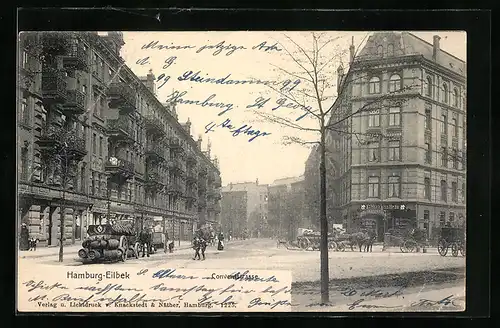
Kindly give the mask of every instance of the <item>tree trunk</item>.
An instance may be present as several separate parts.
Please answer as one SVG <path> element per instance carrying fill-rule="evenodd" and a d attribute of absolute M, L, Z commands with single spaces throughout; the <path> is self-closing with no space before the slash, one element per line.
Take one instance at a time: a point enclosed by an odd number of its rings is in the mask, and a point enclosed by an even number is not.
<path fill-rule="evenodd" d="M 64 249 L 63 251 L 64 246 L 63 243 L 64 243 L 65 223 L 65 203 L 64 205 L 65 199 L 65 195 L 64 182 L 63 184 L 63 189 L 62 200 L 60 208 L 60 225 L 59 254 L 59 262 L 63 262 L 63 255 Z"/>
<path fill-rule="evenodd" d="M 322 128 L 321 134 L 320 153 L 321 151 L 320 166 L 320 236 L 321 234 L 320 243 L 320 254 L 321 276 L 321 302 L 324 304 L 329 303 L 329 270 L 328 247 L 328 225 L 326 209 L 326 164 L 325 166 L 326 154 L 325 136 L 326 132 Z"/>

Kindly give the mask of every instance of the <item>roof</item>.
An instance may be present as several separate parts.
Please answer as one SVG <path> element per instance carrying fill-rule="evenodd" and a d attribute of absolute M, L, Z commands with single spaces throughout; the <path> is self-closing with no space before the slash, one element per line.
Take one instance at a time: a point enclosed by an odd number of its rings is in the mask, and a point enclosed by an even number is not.
<path fill-rule="evenodd" d="M 297 177 L 289 177 L 285 178 L 277 179 L 271 184 L 270 183 L 269 187 L 274 187 L 291 184 L 303 181 L 304 179 L 304 175 Z"/>
<path fill-rule="evenodd" d="M 434 62 L 433 55 L 433 44 L 430 43 L 408 32 L 376 32 L 369 37 L 366 44 L 360 52 L 358 58 L 362 60 L 371 57 L 377 57 L 377 49 L 381 44 L 384 50 L 384 54 L 386 54 L 388 45 L 392 44 L 394 47 L 394 56 L 415 55 L 421 55 L 428 60 Z M 466 63 L 463 61 L 440 48 L 436 61 L 437 64 L 462 76 L 466 76 Z"/>

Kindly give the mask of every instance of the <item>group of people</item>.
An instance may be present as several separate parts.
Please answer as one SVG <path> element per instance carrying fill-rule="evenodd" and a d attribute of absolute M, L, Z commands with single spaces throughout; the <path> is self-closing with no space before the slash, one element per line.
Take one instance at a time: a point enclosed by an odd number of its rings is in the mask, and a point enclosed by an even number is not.
<path fill-rule="evenodd" d="M 206 259 L 205 252 L 207 247 L 209 243 L 208 238 L 204 237 L 203 235 L 199 234 L 194 237 L 193 244 L 193 249 L 195 250 L 195 254 L 193 260 L 201 260 L 201 257 L 204 261 Z M 224 248 L 224 236 L 222 232 L 221 231 L 217 237 L 217 250 L 222 251 Z"/>

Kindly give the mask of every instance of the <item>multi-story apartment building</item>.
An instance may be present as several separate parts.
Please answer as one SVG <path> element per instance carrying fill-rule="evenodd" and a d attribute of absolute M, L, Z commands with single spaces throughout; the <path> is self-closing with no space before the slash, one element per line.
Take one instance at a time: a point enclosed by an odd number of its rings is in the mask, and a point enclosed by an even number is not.
<path fill-rule="evenodd" d="M 297 236 L 298 228 L 310 227 L 310 221 L 304 220 L 305 205 L 304 175 L 299 177 L 295 177 L 279 179 L 275 180 L 268 188 L 269 195 L 268 202 L 269 215 L 268 216 L 268 225 L 274 235 L 285 236 L 290 240 L 294 240 Z"/>
<path fill-rule="evenodd" d="M 402 228 L 409 225 L 428 229 L 429 233 L 449 221 L 465 221 L 466 187 L 466 63 L 440 48 L 440 37 L 435 35 L 433 45 L 410 33 L 376 32 L 371 37 L 355 59 L 352 45 L 350 69 L 344 74 L 342 66 L 338 70 L 338 81 L 339 95 L 329 122 L 336 128 L 328 135 L 329 159 L 335 172 L 329 172 L 331 184 L 329 192 L 344 223 L 350 229 L 357 229 L 363 226 L 376 230 L 380 240 L 386 230 Z"/>
<path fill-rule="evenodd" d="M 238 221 L 239 230 L 233 230 L 234 235 L 242 234 L 245 229 L 249 234 L 252 233 L 252 228 L 255 224 L 256 219 L 266 221 L 268 210 L 268 184 L 259 184 L 258 179 L 254 182 L 232 183 L 223 187 L 222 188 L 222 203 L 224 208 L 232 207 L 236 208 L 240 200 L 240 197 L 233 197 L 229 194 L 236 192 L 239 194 L 243 191 L 246 195 L 245 198 L 246 213 L 245 217 L 232 218 L 233 221 Z M 237 203 L 233 204 L 231 203 L 236 199 Z M 226 215 L 224 212 L 223 214 L 224 218 Z"/>
<path fill-rule="evenodd" d="M 27 223 L 30 233 L 49 245 L 56 245 L 59 241 L 61 216 L 65 218 L 65 241 L 73 243 L 85 236 L 87 225 L 112 220 L 127 220 L 137 225 L 154 225 L 156 229 L 170 232 L 176 238 L 188 239 L 198 223 L 218 220 L 221 179 L 217 163 L 210 158 L 210 151 L 201 151 L 201 139 L 195 142 L 190 133 L 190 122 L 182 124 L 178 121 L 174 104 L 162 104 L 156 97 L 155 78 L 151 71 L 146 77 L 136 77 L 120 56 L 120 50 L 124 43 L 121 32 L 109 32 L 106 36 L 94 32 L 67 32 L 63 33 L 21 33 L 19 46 L 18 124 L 18 204 L 19 223 Z"/>

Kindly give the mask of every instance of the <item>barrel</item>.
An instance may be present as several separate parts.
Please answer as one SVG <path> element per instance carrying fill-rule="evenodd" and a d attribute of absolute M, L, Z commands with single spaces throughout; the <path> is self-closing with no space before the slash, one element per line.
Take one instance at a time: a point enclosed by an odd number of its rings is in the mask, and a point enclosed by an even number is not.
<path fill-rule="evenodd" d="M 114 250 L 118 248 L 119 246 L 119 240 L 115 239 L 110 239 L 109 238 L 108 243 L 107 249 L 110 250 Z"/>
<path fill-rule="evenodd" d="M 101 256 L 100 252 L 97 250 L 93 249 L 88 252 L 88 258 L 92 260 L 100 258 Z"/>
<path fill-rule="evenodd" d="M 118 259 L 121 255 L 121 253 L 117 250 L 104 250 L 103 253 L 103 257 L 110 260 L 114 260 Z"/>
<path fill-rule="evenodd" d="M 78 251 L 78 256 L 81 258 L 87 258 L 88 254 L 86 249 L 83 248 Z"/>
<path fill-rule="evenodd" d="M 91 247 L 89 248 L 100 248 L 101 244 L 100 240 L 95 240 L 91 241 L 89 246 Z"/>
<path fill-rule="evenodd" d="M 108 244 L 109 243 L 105 240 L 103 238 L 100 242 L 100 248 L 105 248 L 103 249 L 107 248 Z"/>

